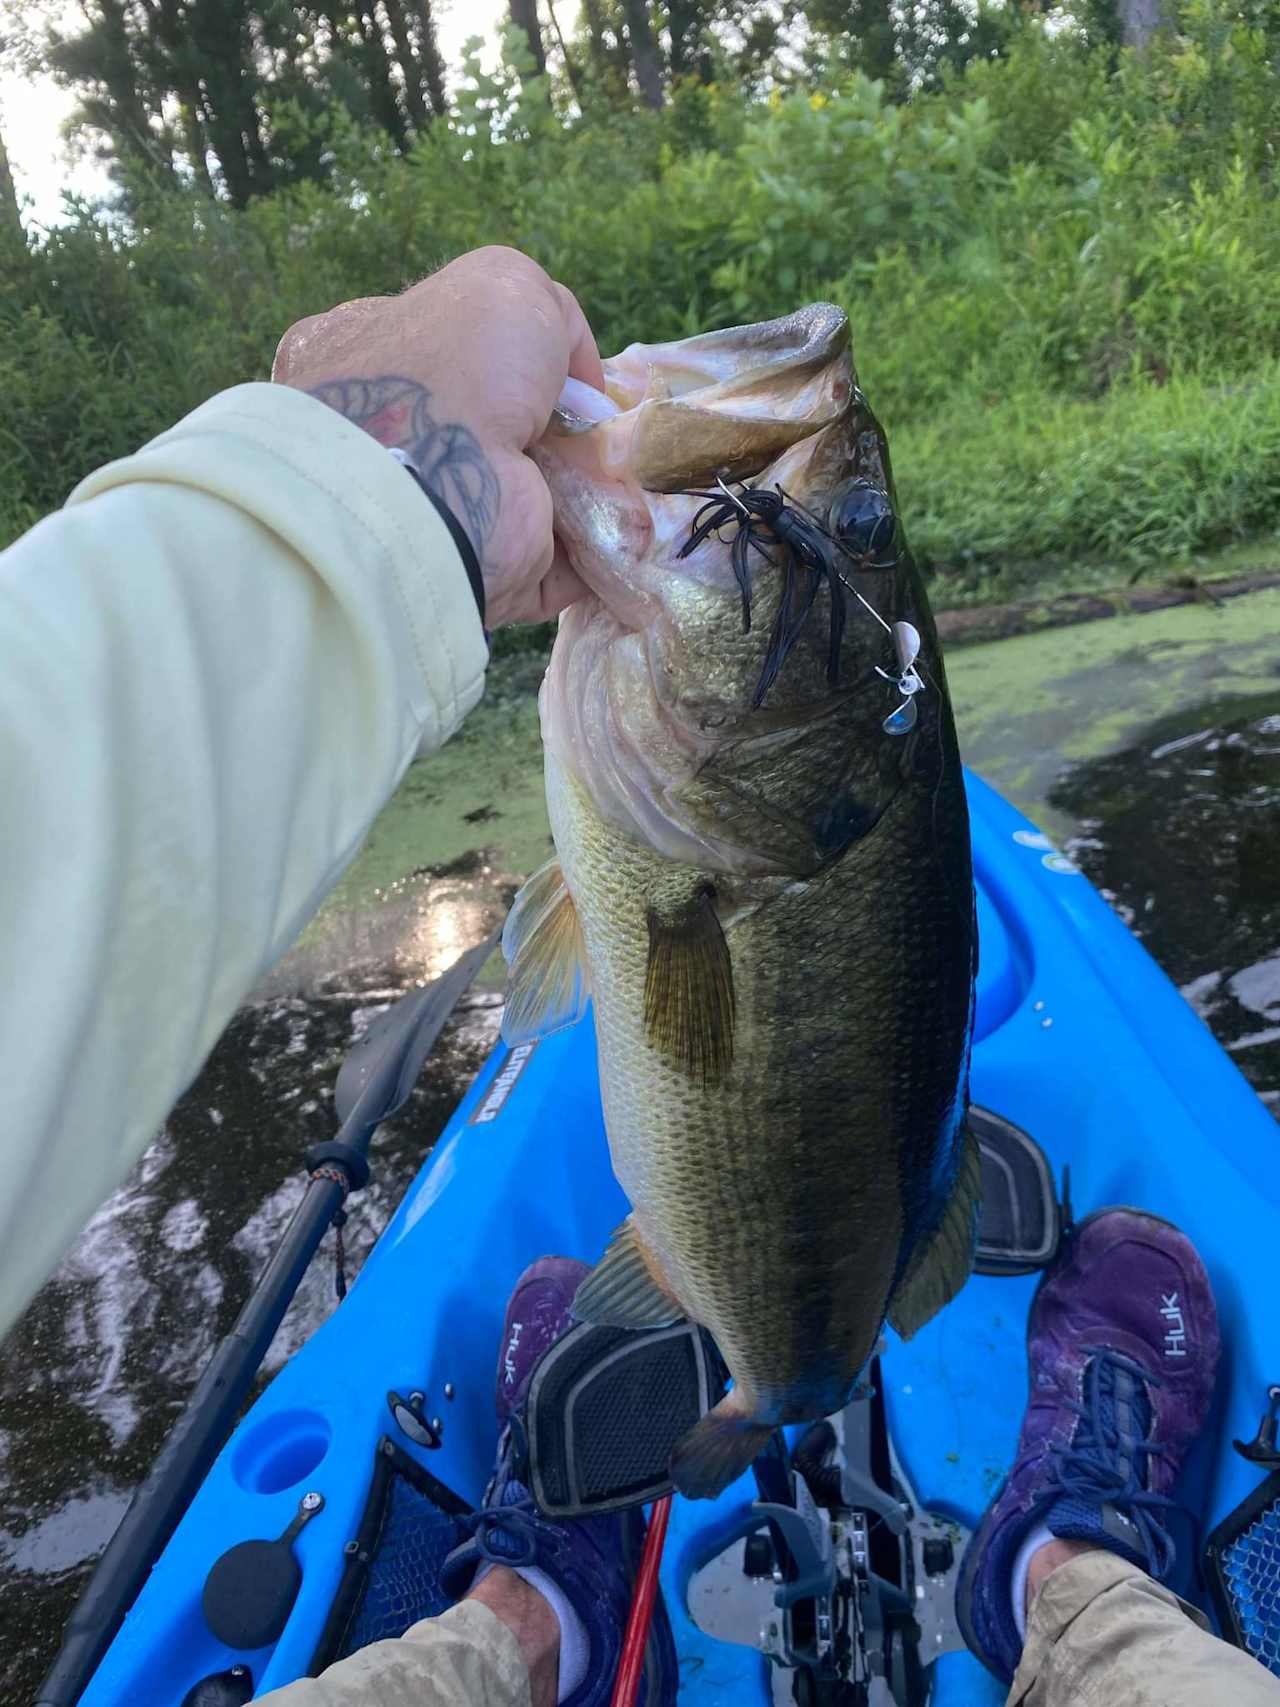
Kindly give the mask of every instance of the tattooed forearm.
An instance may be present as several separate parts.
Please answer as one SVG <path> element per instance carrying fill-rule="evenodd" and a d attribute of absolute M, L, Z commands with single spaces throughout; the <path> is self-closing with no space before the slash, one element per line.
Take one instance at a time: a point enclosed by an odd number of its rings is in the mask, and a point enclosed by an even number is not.
<path fill-rule="evenodd" d="M 465 527 L 477 552 L 481 552 L 497 521 L 500 503 L 500 485 L 491 463 L 472 431 L 457 422 L 438 422 L 431 412 L 429 390 L 409 378 L 381 376 L 368 379 L 334 380 L 312 388 L 311 394 L 377 438 L 384 446 L 401 448 L 410 456 L 429 489 L 450 508 Z"/>

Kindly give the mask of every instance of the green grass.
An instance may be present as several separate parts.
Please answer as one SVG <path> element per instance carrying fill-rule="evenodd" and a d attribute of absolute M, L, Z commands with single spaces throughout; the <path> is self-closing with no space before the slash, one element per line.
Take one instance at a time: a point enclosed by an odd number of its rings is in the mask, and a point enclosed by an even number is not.
<path fill-rule="evenodd" d="M 1190 377 L 1117 388 L 1097 402 L 1037 394 L 987 403 L 968 395 L 925 422 L 908 422 L 894 442 L 901 507 L 916 557 L 938 574 L 933 596 L 939 605 L 1009 597 L 1065 577 L 1075 587 L 1113 585 L 1250 540 L 1254 552 L 1266 552 L 1280 514 L 1280 365 L 1270 360 L 1246 383 L 1229 384 Z"/>

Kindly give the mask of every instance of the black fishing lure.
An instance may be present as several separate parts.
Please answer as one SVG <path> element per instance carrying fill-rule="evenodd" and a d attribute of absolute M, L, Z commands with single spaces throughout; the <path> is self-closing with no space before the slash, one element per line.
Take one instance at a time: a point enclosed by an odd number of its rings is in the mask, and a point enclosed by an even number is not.
<path fill-rule="evenodd" d="M 736 493 L 722 483 L 716 492 L 696 491 L 686 494 L 707 500 L 694 516 L 689 537 L 677 556 L 685 559 L 711 535 L 732 524 L 738 528 L 730 543 L 730 558 L 741 596 L 744 633 L 751 630 L 750 553 L 753 549 L 784 574 L 784 588 L 752 704 L 759 708 L 802 630 L 824 582 L 830 597 L 827 679 L 832 686 L 838 685 L 840 651 L 847 615 L 839 558 L 845 557 L 856 570 L 894 568 L 900 560 L 897 520 L 885 492 L 860 478 L 837 490 L 829 511 L 830 532 L 809 511 L 777 486 L 772 490 L 744 485 Z"/>

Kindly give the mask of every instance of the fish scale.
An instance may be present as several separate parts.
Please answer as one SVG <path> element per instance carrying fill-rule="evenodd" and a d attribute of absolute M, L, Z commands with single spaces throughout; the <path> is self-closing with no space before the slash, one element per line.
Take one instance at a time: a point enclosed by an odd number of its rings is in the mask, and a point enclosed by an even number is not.
<path fill-rule="evenodd" d="M 542 695 L 548 805 L 558 861 L 536 881 L 540 908 L 516 906 L 505 944 L 512 969 L 509 1041 L 574 1019 L 591 991 L 610 1156 L 634 1212 L 578 1296 L 581 1315 L 628 1327 L 688 1314 L 712 1332 L 735 1381 L 730 1395 L 676 1448 L 672 1475 L 686 1494 L 712 1494 L 743 1469 L 774 1425 L 830 1413 L 854 1388 L 887 1315 L 910 1331 L 942 1305 L 967 1274 L 977 1209 L 973 1157 L 963 1128 L 975 954 L 968 825 L 956 741 L 934 625 L 905 545 L 868 570 L 841 556 L 762 678 L 780 608 L 800 574 L 781 542 L 806 528 L 824 553 L 849 482 L 890 486 L 884 438 L 856 387 L 843 315 L 819 304 L 785 321 L 625 352 L 605 367 L 616 414 L 539 447 L 562 539 L 592 594 L 563 617 Z M 705 493 L 719 471 L 698 466 L 704 446 L 733 443 L 739 477 L 784 494 L 798 520 L 751 551 L 747 629 L 726 525 L 683 550 L 704 497 L 677 492 L 677 476 Z M 885 729 L 902 663 L 899 622 L 920 634 L 916 723 L 902 736 Z M 835 675 L 828 659 L 832 596 L 848 600 Z M 726 522 L 740 519 L 724 482 Z"/>

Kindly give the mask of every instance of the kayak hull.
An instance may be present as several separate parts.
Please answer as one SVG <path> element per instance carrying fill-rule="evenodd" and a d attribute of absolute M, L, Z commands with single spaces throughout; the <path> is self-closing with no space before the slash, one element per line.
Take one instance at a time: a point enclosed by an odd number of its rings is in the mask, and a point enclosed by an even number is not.
<path fill-rule="evenodd" d="M 238 1662 L 248 1663 L 259 1695 L 307 1673 L 343 1569 L 343 1547 L 358 1531 L 379 1439 L 395 1432 L 385 1394 L 421 1390 L 444 1431 L 438 1450 L 397 1442 L 464 1498 L 478 1499 L 491 1466 L 498 1433 L 492 1395 L 503 1308 L 516 1277 L 533 1258 L 552 1252 L 594 1261 L 628 1207 L 609 1169 L 590 1016 L 578 1026 L 516 1052 L 498 1047 L 446 1128 L 341 1306 L 271 1383 L 221 1453 L 83 1697 L 86 1707 L 181 1700 L 194 1681 Z M 1209 1528 L 1256 1486 L 1259 1473 L 1230 1449 L 1231 1437 L 1250 1438 L 1280 1362 L 1280 1325 L 1266 1309 L 1280 1234 L 1276 1124 L 1226 1053 L 1083 876 L 989 787 L 969 777 L 981 950 L 972 1097 L 1032 1133 L 1059 1174 L 1069 1164 L 1076 1213 L 1123 1202 L 1172 1219 L 1196 1241 L 1216 1287 L 1227 1349 L 1212 1429 L 1190 1470 L 1186 1498 Z M 1025 1321 L 1036 1278 L 973 1277 L 956 1301 L 907 1345 L 890 1333 L 881 1369 L 890 1429 L 903 1467 L 926 1505 L 973 1525 L 1011 1462 L 1026 1396 Z M 686 1582 L 755 1489 L 746 1477 L 713 1502 L 674 1502 L 662 1577 L 682 1664 L 682 1699 L 692 1704 L 769 1701 L 765 1662 L 754 1651 L 706 1639 L 684 1612 Z M 220 1645 L 205 1627 L 199 1600 L 207 1571 L 224 1550 L 247 1538 L 279 1536 L 311 1489 L 326 1501 L 294 1543 L 304 1580 L 286 1629 L 274 1646 L 248 1655 Z M 942 1707 L 1001 1702 L 1005 1693 L 967 1653 L 939 1659 L 934 1700 Z"/>

